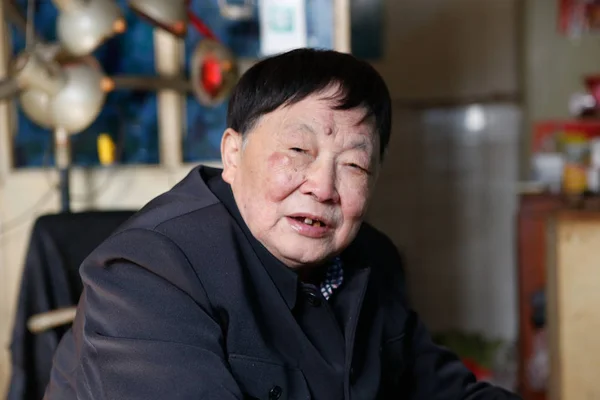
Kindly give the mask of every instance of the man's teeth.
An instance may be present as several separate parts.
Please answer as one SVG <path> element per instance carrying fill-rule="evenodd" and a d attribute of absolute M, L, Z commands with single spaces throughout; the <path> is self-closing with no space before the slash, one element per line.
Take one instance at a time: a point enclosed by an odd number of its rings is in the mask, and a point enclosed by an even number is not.
<path fill-rule="evenodd" d="M 317 220 L 313 220 L 310 218 L 305 218 L 304 222 L 305 224 L 314 226 L 319 227 L 325 224 Z"/>

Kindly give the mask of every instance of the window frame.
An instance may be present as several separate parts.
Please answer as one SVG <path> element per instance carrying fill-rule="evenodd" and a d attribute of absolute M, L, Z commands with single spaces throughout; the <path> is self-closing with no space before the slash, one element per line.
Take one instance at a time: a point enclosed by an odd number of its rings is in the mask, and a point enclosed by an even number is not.
<path fill-rule="evenodd" d="M 159 130 L 159 163 L 151 165 L 136 164 L 132 165 L 120 165 L 113 167 L 126 169 L 133 168 L 161 169 L 174 170 L 187 169 L 204 161 L 189 163 L 183 162 L 183 135 L 186 128 L 185 123 L 185 95 L 172 90 L 161 90 L 157 92 L 158 101 L 157 107 Z M 182 76 L 184 69 L 184 45 L 182 40 L 160 29 L 154 29 L 153 37 L 155 52 L 155 62 L 157 74 L 169 77 Z M 9 175 L 43 170 L 48 168 L 40 167 L 15 168 L 14 164 L 12 136 L 15 128 L 15 100 L 0 102 L 0 187 L 3 181 Z M 339 51 L 350 52 L 351 48 L 350 11 L 350 0 L 334 0 L 334 48 Z M 7 75 L 11 54 L 11 50 L 9 30 L 3 10 L 4 6 L 0 3 L 0 79 Z M 245 71 L 255 60 L 240 60 L 241 70 Z M 89 171 L 102 170 L 104 166 L 99 165 L 84 168 Z M 205 164 L 220 166 L 220 162 L 213 161 Z M 73 166 L 74 171 L 84 167 Z"/>

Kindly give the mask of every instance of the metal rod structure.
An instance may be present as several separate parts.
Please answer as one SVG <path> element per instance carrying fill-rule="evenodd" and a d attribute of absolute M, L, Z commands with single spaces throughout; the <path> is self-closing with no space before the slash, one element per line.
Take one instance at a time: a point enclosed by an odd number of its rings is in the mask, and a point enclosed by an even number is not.
<path fill-rule="evenodd" d="M 20 89 L 16 80 L 11 78 L 7 78 L 0 81 L 0 101 L 14 96 L 19 93 Z"/>
<path fill-rule="evenodd" d="M 192 93 L 192 84 L 188 79 L 154 76 L 116 75 L 118 76 L 108 77 L 114 82 L 115 90 L 124 89 L 132 90 L 149 91 L 172 90 L 182 93 Z"/>
<path fill-rule="evenodd" d="M 12 169 L 14 160 L 13 147 L 13 133 L 11 129 L 13 116 L 12 110 L 9 102 L 0 100 L 0 186 Z M 6 79 L 8 75 L 8 68 L 10 57 L 10 47 L 8 41 L 2 40 L 0 43 L 0 79 Z M 5 4 L 0 1 L 0 28 L 6 32 L 5 13 L 6 9 Z M 0 269 L 2 262 L 0 257 Z"/>
<path fill-rule="evenodd" d="M 60 196 L 61 212 L 66 213 L 70 213 L 70 169 L 68 166 L 63 168 L 59 168 L 59 186 Z"/>
<path fill-rule="evenodd" d="M 15 27 L 25 34 L 27 31 L 27 19 L 25 15 L 17 4 L 12 0 L 0 0 L 0 1 L 4 1 L 4 8 L 5 15 L 8 21 L 15 25 Z M 35 31 L 34 38 L 36 43 L 45 43 L 45 40 Z"/>
<path fill-rule="evenodd" d="M 54 133 L 55 137 L 55 163 L 59 173 L 59 188 L 61 203 L 61 211 L 65 213 L 70 212 L 70 167 L 71 163 L 70 144 L 70 138 L 68 132 L 63 128 L 56 128 Z"/>
<path fill-rule="evenodd" d="M 76 307 L 69 307 L 67 308 L 61 308 L 43 313 L 33 315 L 28 319 L 27 324 L 28 330 L 34 334 L 38 334 L 54 328 L 72 323 L 76 314 Z"/>
<path fill-rule="evenodd" d="M 185 79 L 168 78 L 156 76 L 145 76 L 123 75 L 108 77 L 114 84 L 114 90 L 130 90 L 149 91 L 172 90 L 185 94 L 194 92 L 190 81 Z M 16 81 L 9 78 L 4 80 L 0 81 L 0 101 L 7 99 L 19 93 L 20 89 Z"/>

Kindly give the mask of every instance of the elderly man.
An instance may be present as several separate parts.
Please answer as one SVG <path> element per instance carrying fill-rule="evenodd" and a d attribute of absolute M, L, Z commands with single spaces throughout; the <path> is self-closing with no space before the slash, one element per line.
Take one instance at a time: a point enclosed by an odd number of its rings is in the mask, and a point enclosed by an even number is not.
<path fill-rule="evenodd" d="M 385 83 L 370 65 L 345 54 L 330 51 L 299 49 L 258 62 L 242 77 L 232 95 L 221 146 L 223 170 L 198 167 L 170 191 L 152 201 L 89 256 L 80 269 L 85 287 L 72 330 L 64 337 L 56 356 L 46 399 L 422 399 L 512 399 L 517 397 L 485 383 L 476 383 L 472 374 L 449 352 L 436 346 L 404 297 L 400 259 L 391 241 L 363 221 L 389 140 L 391 120 L 390 97 Z"/>

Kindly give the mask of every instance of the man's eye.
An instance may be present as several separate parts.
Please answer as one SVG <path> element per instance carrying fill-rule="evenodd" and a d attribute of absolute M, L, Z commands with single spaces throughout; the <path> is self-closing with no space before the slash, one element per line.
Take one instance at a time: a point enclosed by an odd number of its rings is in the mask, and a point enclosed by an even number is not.
<path fill-rule="evenodd" d="M 305 153 L 306 151 L 306 150 L 296 147 L 294 147 L 290 149 L 291 151 L 301 153 Z"/>
<path fill-rule="evenodd" d="M 348 166 L 361 172 L 363 172 L 369 174 L 369 171 L 365 168 L 360 166 L 360 165 L 353 163 L 349 163 Z"/>

